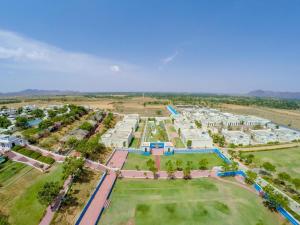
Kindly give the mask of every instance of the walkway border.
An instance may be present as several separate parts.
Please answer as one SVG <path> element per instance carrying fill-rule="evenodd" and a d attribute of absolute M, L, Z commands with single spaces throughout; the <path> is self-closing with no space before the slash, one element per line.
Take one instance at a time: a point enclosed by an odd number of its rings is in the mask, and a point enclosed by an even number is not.
<path fill-rule="evenodd" d="M 100 188 L 107 174 L 106 171 L 102 176 L 96 187 L 94 191 L 90 197 L 88 201 L 81 212 L 77 219 L 75 223 L 75 225 L 79 225 L 82 219 L 90 205 L 94 198 L 96 194 Z M 102 212 L 101 210 L 100 215 L 102 214 L 103 209 L 102 207 Z M 99 217 L 100 219 L 100 216 Z"/>

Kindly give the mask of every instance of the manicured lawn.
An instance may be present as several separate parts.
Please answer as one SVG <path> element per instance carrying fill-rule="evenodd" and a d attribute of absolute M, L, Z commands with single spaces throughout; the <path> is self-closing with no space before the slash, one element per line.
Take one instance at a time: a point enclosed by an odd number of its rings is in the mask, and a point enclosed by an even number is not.
<path fill-rule="evenodd" d="M 24 164 L 15 162 L 14 162 L 10 160 L 9 160 L 4 163 L 0 165 L 0 184 L 3 186 L 7 185 L 5 184 L 7 183 L 22 170 L 26 169 L 26 167 L 29 167 Z"/>
<path fill-rule="evenodd" d="M 148 170 L 147 166 L 146 165 L 147 160 L 148 160 L 152 158 L 152 156 L 146 156 L 134 153 L 129 153 L 128 155 L 125 163 L 123 169 L 128 170 L 136 170 L 136 166 L 137 166 L 142 170 Z"/>
<path fill-rule="evenodd" d="M 178 160 L 182 160 L 184 166 L 188 160 L 192 162 L 192 169 L 198 169 L 198 164 L 201 159 L 207 159 L 208 163 L 208 168 L 212 168 L 214 166 L 219 166 L 223 164 L 223 160 L 219 158 L 216 154 L 210 153 L 204 154 L 201 153 L 197 154 L 175 154 L 171 156 L 161 156 L 161 170 L 166 170 L 166 169 L 165 165 L 168 160 L 171 160 L 174 164 L 175 166 L 175 161 Z M 146 156 L 138 154 L 130 153 L 128 156 L 124 166 L 123 169 L 129 169 L 127 170 L 133 169 L 135 170 L 137 165 L 138 166 L 140 170 L 147 170 L 149 169 L 146 165 L 147 160 L 152 159 L 150 158 L 155 159 L 151 156 Z"/>
<path fill-rule="evenodd" d="M 298 148 L 292 148 L 277 150 L 266 151 L 252 152 L 242 153 L 245 154 L 252 154 L 255 156 L 254 160 L 255 164 L 259 166 L 263 164 L 263 162 L 269 162 L 276 166 L 276 171 L 279 172 L 287 172 L 294 178 L 300 178 L 300 147 L 296 147 Z"/>
<path fill-rule="evenodd" d="M 265 224 L 272 225 L 280 225 L 278 214 L 273 213 L 264 207 L 259 197 L 253 193 L 231 184 L 226 184 L 219 181 L 206 178 L 207 179 L 189 180 L 136 180 L 126 179 L 118 180 L 112 193 L 110 206 L 104 212 L 100 220 L 99 224 L 104 225 L 119 225 L 124 224 L 147 225 L 180 225 L 196 225 L 200 224 L 215 225 L 233 225 L 237 224 L 242 225 L 254 225 L 261 221 Z"/>
<path fill-rule="evenodd" d="M 36 197 L 38 192 L 45 182 L 50 181 L 60 181 L 62 174 L 62 164 L 59 165 L 54 165 L 51 169 L 49 173 L 42 173 L 35 169 L 32 169 L 28 171 L 12 183 L 2 188 L 1 189 L 0 196 L 1 200 L 0 207 L 9 217 L 10 223 L 16 225 L 24 225 L 22 224 L 30 225 L 34 225 L 38 224 L 44 213 L 46 206 L 40 204 Z"/>

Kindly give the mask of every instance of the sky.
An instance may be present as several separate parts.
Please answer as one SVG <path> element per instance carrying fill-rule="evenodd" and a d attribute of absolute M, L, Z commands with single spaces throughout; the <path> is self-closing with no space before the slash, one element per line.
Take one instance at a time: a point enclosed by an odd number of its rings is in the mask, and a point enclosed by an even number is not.
<path fill-rule="evenodd" d="M 74 0 L 70 1 L 54 0 L 0 0 L 0 92 L 7 92 L 31 89 L 90 91 L 134 91 L 244 93 L 258 89 L 278 91 L 300 91 L 300 0 L 294 0 L 185 0 L 87 0 Z"/>

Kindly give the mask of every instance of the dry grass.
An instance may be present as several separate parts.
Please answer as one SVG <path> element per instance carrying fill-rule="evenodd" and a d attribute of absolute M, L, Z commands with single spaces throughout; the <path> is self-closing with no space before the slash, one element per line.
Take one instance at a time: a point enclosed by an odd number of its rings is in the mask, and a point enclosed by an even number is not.
<path fill-rule="evenodd" d="M 300 129 L 300 111 L 298 110 L 292 110 L 276 109 L 263 107 L 251 106 L 244 106 L 227 104 L 223 104 L 220 106 L 220 110 L 234 113 L 243 114 L 253 115 L 269 119 L 274 122 L 282 125 L 286 125 L 291 124 L 291 127 L 295 128 Z"/>
<path fill-rule="evenodd" d="M 71 193 L 70 191 L 72 198 L 73 196 L 73 200 L 71 205 L 67 206 L 62 205 L 62 206 L 58 213 L 55 214 L 55 217 L 51 223 L 52 224 L 62 224 L 60 225 L 74 224 L 79 214 L 88 200 L 90 196 L 94 190 L 97 183 L 98 182 L 101 175 L 99 172 L 88 170 L 87 175 L 84 181 L 80 183 L 74 183 L 72 186 Z"/>
<path fill-rule="evenodd" d="M 157 99 L 149 97 L 139 97 L 123 98 L 117 99 L 109 97 L 101 98 L 91 98 L 83 97 L 77 96 L 79 97 L 66 97 L 68 98 L 51 97 L 47 100 L 23 99 L 21 103 L 6 104 L 7 107 L 17 108 L 26 105 L 30 104 L 34 104 L 40 107 L 44 107 L 50 104 L 73 104 L 87 106 L 93 109 L 103 109 L 126 114 L 133 113 L 137 113 L 143 116 L 158 116 L 157 112 L 161 110 L 161 116 L 167 116 L 168 112 L 165 105 L 161 104 L 155 105 L 148 105 L 144 106 L 144 102 L 158 101 Z"/>

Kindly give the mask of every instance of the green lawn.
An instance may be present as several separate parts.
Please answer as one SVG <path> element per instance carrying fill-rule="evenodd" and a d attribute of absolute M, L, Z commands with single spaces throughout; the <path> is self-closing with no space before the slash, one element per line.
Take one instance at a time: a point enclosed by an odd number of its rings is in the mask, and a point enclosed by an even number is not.
<path fill-rule="evenodd" d="M 28 165 L 27 167 L 25 164 L 14 162 L 10 160 L 9 160 L 2 164 L 0 166 L 0 184 L 3 186 L 5 186 L 13 177 L 17 175 L 20 171 L 28 169 Z"/>
<path fill-rule="evenodd" d="M 175 166 L 175 161 L 178 160 L 182 160 L 183 164 L 185 165 L 187 161 L 191 161 L 193 166 L 192 165 L 192 169 L 198 169 L 198 163 L 201 159 L 205 159 L 204 158 L 208 160 L 208 168 L 212 168 L 214 166 L 219 166 L 223 164 L 223 160 L 219 158 L 216 154 L 210 153 L 204 154 L 201 153 L 197 154 L 175 154 L 171 156 L 161 156 L 161 170 L 166 170 L 165 163 L 169 160 L 173 161 Z M 151 156 L 146 156 L 138 154 L 130 153 L 128 156 L 124 166 L 123 169 L 129 169 L 127 170 L 133 169 L 135 170 L 137 165 L 138 166 L 140 170 L 147 170 L 150 168 L 147 168 L 146 163 L 150 158 L 155 159 Z"/>
<path fill-rule="evenodd" d="M 294 178 L 300 178 L 300 147 L 296 147 L 298 148 L 292 148 L 277 150 L 264 151 L 256 152 L 252 152 L 242 153 L 245 154 L 252 154 L 255 156 L 254 160 L 255 164 L 259 166 L 263 164 L 263 162 L 269 162 L 276 166 L 277 173 L 278 172 L 287 172 Z"/>
<path fill-rule="evenodd" d="M 197 225 L 201 224 L 210 225 L 255 225 L 261 220 L 266 225 L 280 225 L 278 214 L 272 213 L 264 207 L 259 197 L 253 193 L 231 184 L 227 184 L 208 178 L 204 179 L 190 180 L 138 180 L 126 179 L 118 180 L 111 197 L 111 203 L 108 209 L 105 210 L 100 220 L 99 224 L 104 225 L 121 225 L 125 224 L 144 225 Z"/>
<path fill-rule="evenodd" d="M 42 173 L 36 170 L 37 169 L 32 169 L 25 173 L 20 177 L 12 183 L 2 188 L 0 194 L 1 200 L 0 207 L 9 217 L 10 223 L 16 225 L 34 225 L 38 224 L 40 220 L 43 216 L 46 206 L 41 205 L 37 199 L 37 194 L 41 187 L 48 181 L 60 181 L 62 174 L 62 164 L 58 165 L 54 165 L 48 173 Z"/>
<path fill-rule="evenodd" d="M 128 155 L 125 163 L 123 169 L 128 170 L 132 170 L 132 169 L 136 170 L 136 166 L 137 166 L 142 170 L 148 170 L 147 166 L 146 168 L 146 163 L 148 159 L 152 158 L 152 156 L 146 156 L 139 154 L 133 153 L 129 153 Z"/>

